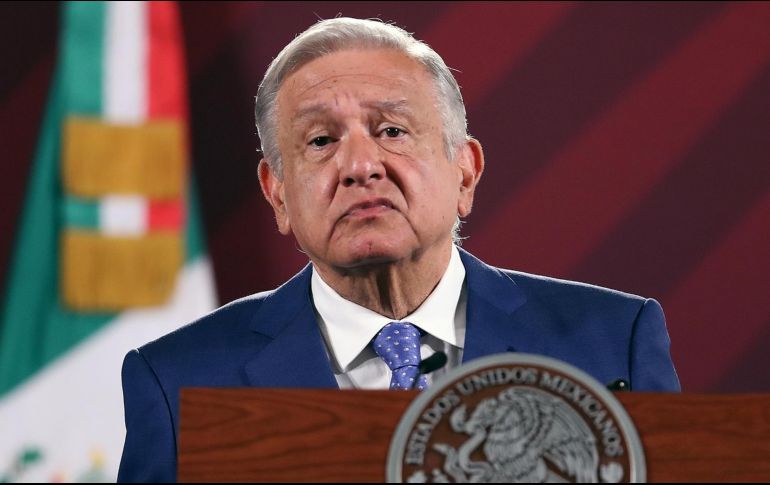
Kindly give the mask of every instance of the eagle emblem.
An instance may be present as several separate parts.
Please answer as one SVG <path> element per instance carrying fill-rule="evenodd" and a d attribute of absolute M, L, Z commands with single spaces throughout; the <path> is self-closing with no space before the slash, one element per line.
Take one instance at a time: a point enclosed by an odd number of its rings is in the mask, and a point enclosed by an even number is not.
<path fill-rule="evenodd" d="M 498 396 L 484 399 L 469 413 L 464 404 L 456 408 L 450 416 L 451 427 L 455 432 L 467 434 L 469 438 L 457 448 L 444 443 L 434 443 L 433 448 L 445 456 L 443 470 L 434 472 L 434 481 L 447 478 L 455 482 L 557 482 L 572 481 L 597 483 L 599 459 L 595 438 L 588 425 L 580 415 L 564 401 L 535 388 L 511 387 L 500 392 Z M 473 454 L 478 455 L 479 447 L 485 460 L 473 459 Z"/>
<path fill-rule="evenodd" d="M 646 478 L 644 451 L 633 423 L 618 399 L 588 374 L 564 362 L 538 355 L 507 353 L 476 359 L 452 370 L 415 398 L 403 416 L 393 436 L 388 457 L 387 480 L 391 482 L 432 483 L 466 482 L 515 483 L 587 482 L 592 483 L 644 482 Z"/>

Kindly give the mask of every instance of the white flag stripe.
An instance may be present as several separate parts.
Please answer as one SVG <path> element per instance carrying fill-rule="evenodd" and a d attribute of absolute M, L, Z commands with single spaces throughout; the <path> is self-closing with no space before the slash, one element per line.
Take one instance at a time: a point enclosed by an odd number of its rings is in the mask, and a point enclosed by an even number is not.
<path fill-rule="evenodd" d="M 99 228 L 101 233 L 108 236 L 141 236 L 147 233 L 148 219 L 148 204 L 146 199 L 140 196 L 125 196 L 111 195 L 101 199 L 99 206 Z"/>
<path fill-rule="evenodd" d="M 40 448 L 44 458 L 17 478 L 24 482 L 47 482 L 56 477 L 64 481 L 78 481 L 91 466 L 90 456 L 96 451 L 104 458 L 103 470 L 109 480 L 116 480 L 125 434 L 121 381 L 120 376 L 123 357 L 128 351 L 169 332 L 208 313 L 217 304 L 211 267 L 207 258 L 200 258 L 180 271 L 174 295 L 167 305 L 151 309 L 128 311 L 39 372 L 0 400 L 0 468 L 5 469 L 19 452 L 26 447 Z M 41 403 L 55 403 L 42 409 Z"/>
<path fill-rule="evenodd" d="M 132 1 L 106 1 L 105 38 L 103 80 L 103 116 L 106 121 L 121 123 L 139 123 L 147 120 L 147 99 L 148 35 L 147 6 L 144 2 Z"/>

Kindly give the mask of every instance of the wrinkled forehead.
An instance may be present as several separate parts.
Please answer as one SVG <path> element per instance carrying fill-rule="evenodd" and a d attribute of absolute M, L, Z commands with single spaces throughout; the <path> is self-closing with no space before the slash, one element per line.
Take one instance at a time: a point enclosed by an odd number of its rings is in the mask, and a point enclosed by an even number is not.
<path fill-rule="evenodd" d="M 393 49 L 352 49 L 332 53 L 319 57 L 303 65 L 285 79 L 277 94 L 278 113 L 291 118 L 322 109 L 324 105 L 339 103 L 349 97 L 354 97 L 367 106 L 382 106 L 388 108 L 406 109 L 412 103 L 428 100 L 432 105 L 435 96 L 433 79 L 424 66 L 404 53 Z"/>

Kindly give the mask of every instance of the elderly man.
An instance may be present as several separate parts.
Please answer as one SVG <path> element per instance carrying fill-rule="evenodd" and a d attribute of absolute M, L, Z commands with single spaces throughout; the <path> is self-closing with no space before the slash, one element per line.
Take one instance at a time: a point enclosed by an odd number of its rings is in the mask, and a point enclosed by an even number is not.
<path fill-rule="evenodd" d="M 476 357 L 503 352 L 524 352 L 548 355 L 574 364 L 605 383 L 622 377 L 635 390 L 676 390 L 680 387 L 669 355 L 669 342 L 660 305 L 651 300 L 596 287 L 493 268 L 454 246 L 459 218 L 470 214 L 475 190 L 485 166 L 480 143 L 466 135 L 465 111 L 457 83 L 438 54 L 399 28 L 374 21 L 341 18 L 319 22 L 291 42 L 272 63 L 258 92 L 256 114 L 265 157 L 257 168 L 264 195 L 273 208 L 280 233 L 294 236 L 312 263 L 278 289 L 238 300 L 185 328 L 127 354 L 123 371 L 127 434 L 119 480 L 166 481 L 175 479 L 179 388 L 193 386 L 331 387 L 381 389 L 425 388 L 440 373 Z M 440 351 L 448 356 L 448 366 L 428 376 L 419 374 L 418 361 Z"/>

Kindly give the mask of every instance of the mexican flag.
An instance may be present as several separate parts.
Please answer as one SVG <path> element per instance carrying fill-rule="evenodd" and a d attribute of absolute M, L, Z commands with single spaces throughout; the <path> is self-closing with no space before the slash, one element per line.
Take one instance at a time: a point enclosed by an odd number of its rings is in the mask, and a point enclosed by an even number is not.
<path fill-rule="evenodd" d="M 123 356 L 130 350 L 195 319 L 214 308 L 216 302 L 211 269 L 206 257 L 190 171 L 184 61 L 177 5 L 169 2 L 76 2 L 63 4 L 59 59 L 29 180 L 26 198 L 0 310 L 0 481 L 115 481 L 125 434 L 120 373 Z"/>

